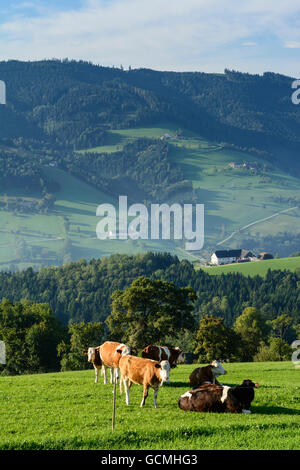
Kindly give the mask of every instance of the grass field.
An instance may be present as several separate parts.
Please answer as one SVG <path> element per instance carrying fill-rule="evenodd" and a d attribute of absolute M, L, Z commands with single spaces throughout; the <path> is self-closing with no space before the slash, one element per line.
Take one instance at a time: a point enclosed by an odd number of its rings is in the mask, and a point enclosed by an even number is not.
<path fill-rule="evenodd" d="M 204 247 L 199 257 L 206 260 L 221 241 L 233 234 L 232 238 L 218 248 L 250 248 L 243 245 L 243 238 L 259 239 L 266 236 L 286 233 L 300 236 L 300 212 L 294 199 L 300 196 L 298 179 L 281 171 L 269 162 L 260 158 L 261 167 L 265 164 L 267 168 L 263 175 L 254 174 L 247 170 L 229 168 L 229 162 L 254 162 L 259 159 L 252 155 L 226 148 L 214 142 L 209 142 L 197 134 L 184 130 L 180 139 L 175 138 L 177 126 L 171 123 L 164 123 L 153 126 L 107 131 L 106 145 L 78 151 L 81 153 L 90 152 L 106 153 L 109 159 L 111 153 L 122 149 L 125 144 L 141 137 L 158 138 L 169 133 L 169 159 L 179 165 L 186 179 L 192 181 L 198 203 L 205 204 L 205 234 Z M 181 258 L 195 259 L 194 253 L 186 253 L 180 246 L 168 241 L 156 240 L 128 240 L 124 241 L 114 240 L 99 241 L 95 234 L 97 222 L 96 209 L 99 204 L 107 202 L 117 205 L 117 200 L 60 169 L 44 166 L 43 170 L 49 178 L 60 183 L 60 190 L 55 193 L 56 200 L 54 210 L 49 215 L 0 211 L 0 269 L 21 269 L 31 266 L 39 270 L 43 265 L 54 265 L 61 264 L 64 243 L 68 238 L 72 243 L 72 260 L 97 258 L 116 253 L 135 254 L 147 251 L 167 251 Z M 282 256 L 287 256 L 298 250 L 281 245 L 273 249 Z M 23 194 L 21 190 L 6 191 L 8 197 L 41 197 L 41 195 Z M 25 242 L 29 255 L 20 256 L 19 241 Z M 294 209 L 269 219 L 260 221 L 279 212 L 294 207 Z M 5 196 L 0 190 L 0 199 Z M 280 248 L 285 249 L 284 253 L 280 253 Z"/>
<path fill-rule="evenodd" d="M 205 242 L 204 251 L 213 249 L 215 245 L 233 232 L 237 233 L 224 247 L 236 247 L 231 244 L 239 244 L 240 235 L 251 237 L 274 235 L 285 232 L 300 233 L 300 213 L 298 208 L 265 221 L 257 223 L 244 230 L 244 226 L 271 216 L 280 211 L 288 209 L 297 204 L 286 201 L 300 195 L 299 186 L 299 180 L 291 175 L 285 173 L 267 160 L 247 153 L 223 147 L 216 143 L 207 141 L 197 134 L 184 130 L 181 139 L 174 139 L 177 127 L 170 123 L 166 123 L 153 127 L 146 127 L 107 131 L 108 145 L 85 150 L 79 152 L 91 151 L 108 153 L 119 150 L 128 142 L 140 137 L 159 138 L 167 133 L 172 137 L 168 141 L 170 147 L 169 158 L 181 168 L 186 179 L 192 181 L 197 195 L 198 202 L 205 204 Z M 253 164 L 259 160 L 261 170 L 265 166 L 264 174 L 255 174 L 249 170 L 239 169 L 231 169 L 228 164 L 233 161 L 239 163 L 245 162 Z"/>
<path fill-rule="evenodd" d="M 182 365 L 171 371 L 171 384 L 162 386 L 158 395 L 158 409 L 153 408 L 153 393 L 150 392 L 144 410 L 139 407 L 142 396 L 142 387 L 133 384 L 131 391 L 131 404 L 126 406 L 124 391 L 122 397 L 117 390 L 115 432 L 111 431 L 112 397 L 113 385 L 104 386 L 102 376 L 98 384 L 94 384 L 94 370 L 10 377 L 0 377 L 0 449 L 131 449 L 158 450 L 245 449 L 300 449 L 300 370 L 296 370 L 291 362 L 269 363 L 238 363 L 226 364 L 227 374 L 223 380 L 224 385 L 239 385 L 246 377 L 260 383 L 260 387 L 256 390 L 251 415 L 185 412 L 179 409 L 177 403 L 179 396 L 189 390 L 187 378 L 196 365 Z"/>
<path fill-rule="evenodd" d="M 217 275 L 229 273 L 238 273 L 242 274 L 246 276 L 252 276 L 259 275 L 264 277 L 267 273 L 268 269 L 275 270 L 287 270 L 294 271 L 300 268 L 300 257 L 289 257 L 291 258 L 286 258 L 244 263 L 233 264 L 220 266 L 206 267 L 201 268 L 209 274 L 213 275 Z"/>

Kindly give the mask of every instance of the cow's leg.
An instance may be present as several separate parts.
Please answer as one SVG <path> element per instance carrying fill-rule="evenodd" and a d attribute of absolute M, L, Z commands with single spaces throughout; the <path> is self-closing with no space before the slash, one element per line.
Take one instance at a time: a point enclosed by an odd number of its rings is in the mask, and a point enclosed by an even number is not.
<path fill-rule="evenodd" d="M 119 369 L 117 366 L 114 370 L 115 372 L 115 376 L 116 384 L 118 384 L 119 374 Z"/>
<path fill-rule="evenodd" d="M 113 384 L 114 382 L 114 370 L 113 368 L 109 368 L 110 372 L 110 383 Z"/>
<path fill-rule="evenodd" d="M 154 392 L 154 407 L 157 408 L 157 402 L 158 388 L 155 388 L 153 394 Z"/>
<path fill-rule="evenodd" d="M 144 385 L 143 398 L 140 406 L 143 407 L 145 403 L 145 401 L 148 395 L 148 391 L 149 387 L 148 385 Z"/>
<path fill-rule="evenodd" d="M 99 371 L 99 367 L 95 366 L 94 366 L 95 372 L 95 383 L 99 382 L 98 381 Z"/>
<path fill-rule="evenodd" d="M 107 382 L 107 367 L 104 365 L 102 365 L 102 372 L 104 376 L 104 383 L 106 386 Z"/>
<path fill-rule="evenodd" d="M 130 387 L 130 382 L 128 378 L 126 378 L 123 380 L 126 396 L 126 404 L 129 405 L 130 403 L 129 393 Z"/>

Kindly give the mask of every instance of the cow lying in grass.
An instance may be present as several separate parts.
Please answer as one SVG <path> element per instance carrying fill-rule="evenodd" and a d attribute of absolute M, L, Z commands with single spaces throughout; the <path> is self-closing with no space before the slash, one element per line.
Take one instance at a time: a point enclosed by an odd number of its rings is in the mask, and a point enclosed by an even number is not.
<path fill-rule="evenodd" d="M 182 395 L 178 401 L 178 406 L 185 411 L 208 412 L 219 412 L 242 413 L 251 413 L 250 409 L 251 403 L 254 398 L 254 388 L 260 386 L 247 379 L 239 386 L 230 387 L 213 384 L 205 384 Z"/>
<path fill-rule="evenodd" d="M 154 407 L 157 408 L 157 396 L 159 388 L 165 381 L 169 384 L 169 377 L 170 365 L 168 361 L 163 361 L 159 362 L 145 358 L 136 357 L 128 355 L 129 356 L 121 356 L 119 363 L 119 367 L 121 376 L 120 387 L 120 391 L 122 394 L 122 382 L 123 380 L 126 396 L 126 403 L 128 406 L 130 402 L 129 397 L 129 393 L 132 383 L 143 385 L 144 389 L 143 394 L 143 398 L 140 406 L 143 407 L 146 399 L 148 395 L 148 391 L 150 387 L 154 389 Z"/>
<path fill-rule="evenodd" d="M 191 386 L 196 387 L 200 386 L 204 384 L 210 384 L 208 383 L 214 384 L 223 385 L 217 381 L 217 377 L 221 375 L 225 375 L 227 372 L 218 361 L 215 360 L 209 365 L 197 368 L 190 374 L 189 378 L 189 382 Z"/>

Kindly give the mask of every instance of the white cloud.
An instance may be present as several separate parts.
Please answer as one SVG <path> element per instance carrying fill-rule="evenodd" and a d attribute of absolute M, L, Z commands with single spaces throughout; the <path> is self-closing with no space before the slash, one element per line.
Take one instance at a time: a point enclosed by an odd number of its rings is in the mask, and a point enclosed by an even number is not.
<path fill-rule="evenodd" d="M 284 45 L 286 48 L 295 49 L 299 49 L 300 47 L 300 41 L 289 41 L 284 44 Z"/>
<path fill-rule="evenodd" d="M 234 58 L 237 69 L 245 61 L 246 47 L 256 46 L 256 36 L 272 35 L 281 42 L 283 50 L 300 43 L 300 30 L 298 22 L 300 17 L 300 5 L 298 0 L 271 0 L 244 2 L 233 0 L 174 0 L 117 0 L 108 2 L 103 0 L 89 0 L 82 3 L 82 8 L 58 12 L 44 5 L 41 14 L 35 17 L 21 18 L 15 17 L 0 26 L 0 53 L 2 58 L 7 59 L 33 60 L 50 57 L 84 59 L 105 65 L 131 65 L 135 67 L 147 67 L 162 70 L 203 70 L 207 67 L 216 72 L 222 71 Z"/>

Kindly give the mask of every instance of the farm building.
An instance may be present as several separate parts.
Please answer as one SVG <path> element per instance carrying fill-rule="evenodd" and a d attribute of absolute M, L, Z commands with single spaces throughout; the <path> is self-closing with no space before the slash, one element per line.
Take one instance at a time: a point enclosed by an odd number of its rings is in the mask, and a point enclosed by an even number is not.
<path fill-rule="evenodd" d="M 259 252 L 258 259 L 261 260 L 273 259 L 273 255 L 269 253 L 265 252 L 261 252 L 260 254 Z"/>
<path fill-rule="evenodd" d="M 234 249 L 230 250 L 218 250 L 211 254 L 211 264 L 217 265 L 235 263 L 233 262 L 249 261 L 256 257 L 255 256 L 251 251 L 243 249 Z"/>
<path fill-rule="evenodd" d="M 237 261 L 237 259 L 241 257 L 242 250 L 241 249 L 237 249 L 235 250 L 218 250 L 214 252 L 211 256 L 211 263 L 216 265 L 225 264 L 229 264 Z"/>

